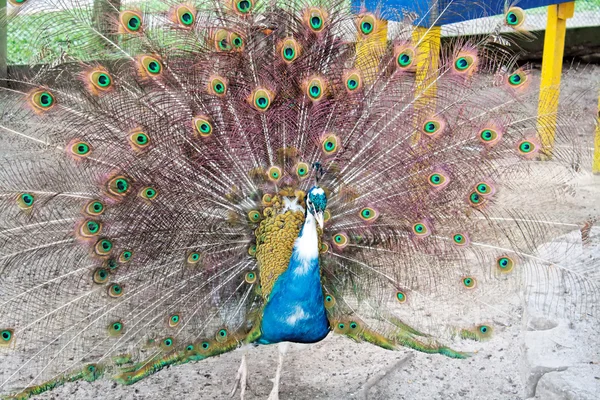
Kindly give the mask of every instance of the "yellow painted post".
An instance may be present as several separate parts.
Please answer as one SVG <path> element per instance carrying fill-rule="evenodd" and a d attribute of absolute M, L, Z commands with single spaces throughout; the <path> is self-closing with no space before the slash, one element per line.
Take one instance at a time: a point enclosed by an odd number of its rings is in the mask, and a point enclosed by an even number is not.
<path fill-rule="evenodd" d="M 574 2 L 569 2 L 561 4 L 548 6 L 548 16 L 544 42 L 543 56 L 540 89 L 538 105 L 537 131 L 542 147 L 543 159 L 550 159 L 555 140 L 556 125 L 562 68 L 566 28 L 566 20 L 574 15 Z"/>
<path fill-rule="evenodd" d="M 364 82 L 368 84 L 374 81 L 379 71 L 378 69 L 381 58 L 385 52 L 387 47 L 388 22 L 384 20 L 377 20 L 377 25 L 374 32 L 370 35 L 366 37 L 358 33 L 356 44 L 356 56 L 355 67 L 361 71 Z"/>
<path fill-rule="evenodd" d="M 593 161 L 592 170 L 594 174 L 600 174 L 600 96 L 599 94 L 598 105 L 598 112 L 596 121 L 596 125 L 594 143 L 594 154 Z"/>

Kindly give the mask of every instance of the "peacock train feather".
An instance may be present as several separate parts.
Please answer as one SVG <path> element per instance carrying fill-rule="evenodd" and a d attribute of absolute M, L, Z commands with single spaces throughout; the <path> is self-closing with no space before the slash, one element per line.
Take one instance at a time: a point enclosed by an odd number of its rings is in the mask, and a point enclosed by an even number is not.
<path fill-rule="evenodd" d="M 472 343 L 490 338 L 496 328 L 491 315 L 502 309 L 502 299 L 528 292 L 540 309 L 597 317 L 597 274 L 584 275 L 561 265 L 561 254 L 539 255 L 538 248 L 563 233 L 586 227 L 588 236 L 592 221 L 561 221 L 553 211 L 540 208 L 531 192 L 563 189 L 589 160 L 581 140 L 583 114 L 565 105 L 558 116 L 554 147 L 545 146 L 536 133 L 553 119 L 536 115 L 537 83 L 526 67 L 516 64 L 515 47 L 485 36 L 457 37 L 443 44 L 441 62 L 422 75 L 427 58 L 412 40 L 413 24 L 399 22 L 388 32 L 384 14 L 352 9 L 341 0 L 280 2 L 255 0 L 127 3 L 115 1 L 10 0 L 8 22 L 11 34 L 26 36 L 30 48 L 41 48 L 52 32 L 68 32 L 70 47 L 62 53 L 23 55 L 31 68 L 7 81 L 0 104 L 0 358 L 20 361 L 0 364 L 0 394 L 23 400 L 71 381 L 103 378 L 130 385 L 170 365 L 199 361 L 249 344 L 262 345 L 284 342 L 314 343 L 332 333 L 389 350 L 410 349 L 461 359 L 471 356 Z M 510 8 L 509 25 L 521 15 Z M 566 300 L 556 294 L 559 289 L 571 294 Z"/>

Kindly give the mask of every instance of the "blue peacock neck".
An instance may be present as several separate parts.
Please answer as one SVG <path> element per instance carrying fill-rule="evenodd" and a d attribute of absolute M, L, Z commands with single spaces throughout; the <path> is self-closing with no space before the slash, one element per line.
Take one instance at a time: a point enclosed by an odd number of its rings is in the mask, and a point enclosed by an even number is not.
<path fill-rule="evenodd" d="M 280 275 L 274 285 L 268 301 L 264 308 L 261 324 L 261 336 L 259 343 L 267 344 L 285 341 L 304 343 L 313 343 L 321 340 L 329 333 L 329 324 L 326 314 L 320 276 L 319 257 L 319 241 L 317 229 L 317 221 L 310 212 L 306 210 L 304 224 L 295 241 L 291 258 L 286 271 Z"/>

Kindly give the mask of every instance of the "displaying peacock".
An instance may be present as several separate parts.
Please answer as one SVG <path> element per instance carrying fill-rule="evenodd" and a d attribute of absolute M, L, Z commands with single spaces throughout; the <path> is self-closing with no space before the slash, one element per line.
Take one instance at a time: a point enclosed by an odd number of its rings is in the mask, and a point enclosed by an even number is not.
<path fill-rule="evenodd" d="M 502 299 L 525 292 L 542 310 L 597 317 L 597 274 L 584 274 L 561 265 L 564 253 L 537 250 L 556 236 L 582 228 L 583 240 L 589 236 L 592 221 L 563 221 L 529 195 L 534 191 L 567 192 L 570 179 L 590 164 L 582 139 L 584 114 L 575 109 L 552 115 L 537 115 L 538 84 L 526 68 L 516 65 L 516 45 L 498 39 L 497 28 L 489 35 L 455 38 L 443 43 L 439 65 L 434 53 L 423 53 L 414 32 L 414 17 L 389 29 L 381 13 L 352 9 L 346 1 L 159 1 L 130 3 L 114 1 L 9 0 L 9 32 L 26 36 L 32 48 L 46 42 L 51 32 L 68 32 L 70 47 L 59 55 L 34 54 L 26 60 L 33 66 L 2 89 L 0 131 L 0 357 L 0 392 L 11 398 L 26 399 L 72 381 L 106 379 L 131 385 L 168 366 L 203 360 L 248 345 L 319 342 L 332 332 L 358 342 L 391 350 L 406 348 L 460 359 L 472 356 L 470 345 L 494 336 L 493 315 L 502 309 Z M 524 11 L 513 7 L 499 23 L 520 29 Z M 238 375 L 243 399 L 246 389 L 247 361 L 244 355 Z M 270 398 L 277 399 L 285 344 Z M 555 137 L 552 141 L 537 132 L 556 123 Z M 565 298 L 556 296 L 558 289 L 571 293 Z"/>

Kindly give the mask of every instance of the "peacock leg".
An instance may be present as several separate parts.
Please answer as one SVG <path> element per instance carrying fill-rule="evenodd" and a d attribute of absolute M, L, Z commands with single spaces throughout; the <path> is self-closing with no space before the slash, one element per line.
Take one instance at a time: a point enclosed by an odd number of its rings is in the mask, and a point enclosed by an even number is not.
<path fill-rule="evenodd" d="M 289 342 L 282 342 L 278 344 L 279 352 L 279 357 L 276 375 L 273 381 L 274 385 L 272 390 L 267 400 L 279 400 L 278 394 L 279 390 L 280 379 L 282 370 L 284 357 L 289 347 Z"/>
<path fill-rule="evenodd" d="M 240 400 L 244 400 L 246 391 L 247 383 L 247 368 L 246 353 L 245 349 L 242 356 L 241 363 L 236 376 L 236 380 L 232 391 L 230 395 L 231 399 L 235 394 L 239 385 L 240 391 Z"/>

